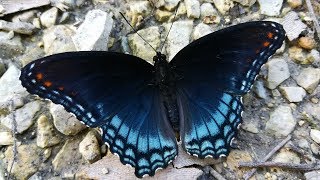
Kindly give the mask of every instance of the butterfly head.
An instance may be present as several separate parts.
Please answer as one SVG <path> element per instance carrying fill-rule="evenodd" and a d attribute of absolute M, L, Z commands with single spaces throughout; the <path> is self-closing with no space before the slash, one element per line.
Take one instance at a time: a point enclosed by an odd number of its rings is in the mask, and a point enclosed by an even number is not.
<path fill-rule="evenodd" d="M 160 52 L 157 52 L 156 56 L 153 57 L 153 59 L 154 63 L 161 62 L 165 61 L 166 63 L 166 56 Z"/>

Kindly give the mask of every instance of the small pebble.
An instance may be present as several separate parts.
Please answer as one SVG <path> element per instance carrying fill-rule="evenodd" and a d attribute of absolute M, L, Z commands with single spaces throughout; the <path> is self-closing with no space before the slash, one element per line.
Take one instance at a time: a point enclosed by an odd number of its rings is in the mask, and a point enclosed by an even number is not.
<path fill-rule="evenodd" d="M 288 5 L 292 8 L 296 8 L 301 6 L 303 2 L 303 0 L 287 0 Z"/>
<path fill-rule="evenodd" d="M 314 39 L 310 37 L 300 37 L 298 41 L 299 46 L 305 49 L 310 50 L 315 48 L 316 43 Z"/>

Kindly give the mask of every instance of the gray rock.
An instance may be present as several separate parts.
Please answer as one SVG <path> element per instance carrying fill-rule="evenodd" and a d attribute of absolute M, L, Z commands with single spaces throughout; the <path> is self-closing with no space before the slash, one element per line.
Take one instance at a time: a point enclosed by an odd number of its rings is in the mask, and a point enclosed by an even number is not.
<path fill-rule="evenodd" d="M 308 52 L 307 59 L 309 62 L 314 62 L 312 63 L 318 67 L 320 66 L 320 52 L 314 49 L 313 48 L 310 52 L 309 54 Z"/>
<path fill-rule="evenodd" d="M 230 0 L 212 0 L 215 6 L 218 10 L 218 11 L 224 15 L 225 14 L 234 6 L 233 2 Z"/>
<path fill-rule="evenodd" d="M 312 93 L 318 85 L 320 81 L 320 68 L 316 68 L 308 67 L 309 68 L 304 68 L 301 72 L 296 79 L 298 85 L 299 85 L 305 89 L 308 93 Z"/>
<path fill-rule="evenodd" d="M 50 106 L 50 111 L 52 115 L 56 129 L 63 134 L 68 135 L 75 135 L 79 133 L 82 130 L 86 128 L 86 126 L 79 121 L 75 116 L 69 113 L 64 109 L 62 105 L 57 105 L 53 103 L 51 103 Z"/>
<path fill-rule="evenodd" d="M 311 143 L 310 148 L 313 154 L 319 156 L 320 154 L 320 146 L 319 145 L 315 143 Z"/>
<path fill-rule="evenodd" d="M 248 6 L 249 7 L 253 5 L 256 1 L 257 0 L 234 0 L 232 1 L 237 2 L 244 6 Z"/>
<path fill-rule="evenodd" d="M 11 172 L 11 175 L 17 179 L 27 179 L 32 175 L 38 170 L 39 166 L 42 162 L 43 156 L 43 151 L 40 147 L 39 149 L 35 144 L 30 144 L 26 145 L 22 144 L 24 145 L 17 146 L 17 151 L 16 149 L 17 154 L 16 157 L 17 159 L 13 165 Z M 5 159 L 10 165 L 12 161 L 14 156 L 14 151 L 12 146 L 9 146 L 5 152 Z M 8 171 L 12 167 L 8 165 L 7 169 Z"/>
<path fill-rule="evenodd" d="M 45 52 L 44 54 L 44 49 L 39 47 L 40 46 L 28 46 L 24 54 L 20 57 L 20 61 L 22 65 L 23 66 L 24 66 L 31 62 L 44 56 Z"/>
<path fill-rule="evenodd" d="M 301 139 L 299 140 L 298 141 L 298 146 L 303 149 L 307 150 L 310 149 L 310 145 L 308 141 L 305 139 Z"/>
<path fill-rule="evenodd" d="M 86 14 L 85 21 L 80 25 L 72 39 L 78 51 L 88 51 L 93 50 L 102 51 L 106 51 L 108 50 L 108 46 L 107 46 L 110 33 L 113 26 L 113 21 L 111 12 L 110 14 L 109 14 L 101 10 L 91 10 Z"/>
<path fill-rule="evenodd" d="M 47 55 L 49 55 L 59 53 L 72 51 L 76 51 L 76 49 L 71 37 L 76 32 L 74 31 L 75 27 L 74 26 L 64 25 L 58 25 L 50 28 L 46 30 L 43 36 L 44 50 Z"/>
<path fill-rule="evenodd" d="M 0 58 L 8 59 L 20 54 L 23 53 L 24 49 L 24 46 L 22 45 L 20 36 L 16 35 L 14 35 L 13 31 L 11 31 L 8 33 L 7 33 L 0 31 Z"/>
<path fill-rule="evenodd" d="M 27 22 L 31 23 L 36 16 L 38 12 L 37 10 L 29 10 L 21 13 L 19 13 L 12 18 L 12 22 Z"/>
<path fill-rule="evenodd" d="M 185 0 L 184 3 L 185 1 L 186 11 L 187 9 L 187 14 L 188 18 L 199 18 L 200 16 L 200 4 L 198 0 Z"/>
<path fill-rule="evenodd" d="M 213 32 L 213 29 L 208 25 L 203 23 L 199 23 L 194 29 L 192 36 L 193 40 L 199 39 L 200 38 L 204 36 Z"/>
<path fill-rule="evenodd" d="M 94 133 L 95 132 L 90 131 L 80 143 L 79 146 L 79 151 L 82 155 L 84 159 L 88 161 L 89 163 L 93 163 L 100 159 L 101 159 L 100 146 L 98 141 Z"/>
<path fill-rule="evenodd" d="M 266 129 L 269 133 L 273 134 L 278 137 L 285 136 L 289 135 L 294 129 L 296 124 L 297 123 L 292 114 L 291 108 L 288 106 L 280 105 L 282 106 L 277 107 L 274 111 L 270 113 L 270 117 L 266 124 Z"/>
<path fill-rule="evenodd" d="M 307 114 L 315 118 L 316 119 L 320 119 L 320 108 L 319 103 L 313 104 L 315 103 L 305 103 L 302 108 L 304 113 L 305 111 L 306 113 Z"/>
<path fill-rule="evenodd" d="M 19 1 L 19 3 L 16 3 L 16 1 L 5 1 L 9 3 L 1 3 L 1 5 L 3 8 L 0 7 L 0 9 L 3 9 L 1 13 L 0 11 L 0 17 L 4 15 L 11 14 L 11 13 L 20 12 L 24 10 L 26 10 L 43 6 L 48 5 L 50 4 L 50 0 L 42 0 L 40 1 L 37 0 L 33 1 Z M 3 0 L 2 2 L 4 2 Z"/>
<path fill-rule="evenodd" d="M 155 55 L 155 51 L 140 37 L 135 33 L 136 34 L 129 35 L 128 39 L 130 48 L 131 48 L 132 52 L 132 54 L 141 58 L 149 62 L 149 63 L 153 63 L 153 58 Z M 157 26 L 153 26 L 145 29 L 139 30 L 138 32 L 141 36 L 145 38 L 145 39 L 153 48 L 158 49 L 160 45 L 160 36 L 159 29 Z"/>
<path fill-rule="evenodd" d="M 288 38 L 291 41 L 297 38 L 298 38 L 302 31 L 304 31 L 307 27 L 300 19 L 297 13 L 293 11 L 291 11 L 285 16 L 283 21 L 282 24 Z"/>
<path fill-rule="evenodd" d="M 241 125 L 241 128 L 246 131 L 256 134 L 259 133 L 259 128 L 258 130 L 257 125 L 252 123 L 252 122 L 247 123 L 243 122 L 245 123 Z"/>
<path fill-rule="evenodd" d="M 15 66 L 13 65 L 12 64 L 2 76 L 0 79 L 0 108 L 11 109 L 8 107 L 14 106 L 14 109 L 23 105 L 22 103 L 23 101 L 22 99 L 28 94 L 25 88 L 24 87 L 23 88 L 19 79 L 20 74 L 20 70 Z"/>
<path fill-rule="evenodd" d="M 128 166 L 122 164 L 117 156 L 109 154 L 99 161 L 95 163 L 81 167 L 76 175 L 76 179 L 123 179 L 125 176 L 125 179 L 130 179 L 139 180 L 134 174 L 134 169 Z M 202 172 L 201 170 L 192 167 L 179 169 L 171 167 L 173 165 L 169 165 L 168 167 L 162 170 L 156 172 L 155 176 L 142 178 L 148 180 L 155 179 L 159 180 L 176 179 L 190 179 L 196 179 Z"/>
<path fill-rule="evenodd" d="M 182 148 L 181 143 L 178 143 L 178 154 L 179 154 L 175 160 L 173 161 L 173 165 L 174 167 L 179 169 L 185 167 L 189 167 L 193 165 L 199 165 L 201 166 L 210 165 L 216 164 L 222 161 L 218 159 L 209 158 L 201 159 L 197 158 L 199 157 L 191 156 L 185 152 Z"/>
<path fill-rule="evenodd" d="M 285 163 L 299 164 L 300 163 L 300 159 L 298 155 L 296 153 L 289 151 L 280 151 L 273 159 L 274 162 Z"/>
<path fill-rule="evenodd" d="M 37 146 L 44 148 L 56 145 L 56 144 L 60 143 L 60 139 L 57 134 L 52 123 L 48 119 L 45 115 L 43 115 L 39 117 L 37 121 L 38 126 L 37 127 Z"/>
<path fill-rule="evenodd" d="M 41 14 L 40 19 L 41 24 L 45 27 L 48 28 L 54 26 L 56 23 L 58 15 L 58 8 L 54 7 L 51 8 Z"/>
<path fill-rule="evenodd" d="M 13 131 L 13 122 L 16 121 L 16 130 L 18 134 L 20 134 L 24 132 L 32 126 L 34 122 L 34 117 L 36 113 L 40 110 L 40 103 L 37 101 L 33 101 L 26 104 L 22 107 L 14 111 L 13 114 L 10 114 L 0 120 L 1 124 L 2 124 Z M 14 117 L 13 115 L 14 113 Z"/>
<path fill-rule="evenodd" d="M 290 74 L 287 62 L 284 60 L 279 58 L 275 58 L 273 59 L 268 61 L 268 63 L 266 64 L 268 68 L 268 75 L 267 79 L 268 83 L 268 88 L 273 89 L 274 89 L 284 81 L 290 77 Z"/>
<path fill-rule="evenodd" d="M 36 29 L 34 25 L 30 23 L 24 22 L 9 22 L 2 20 L 0 20 L 0 30 L 11 31 L 13 31 L 17 33 L 22 34 L 31 35 L 35 30 Z"/>
<path fill-rule="evenodd" d="M 306 95 L 306 91 L 303 88 L 299 87 L 280 87 L 280 89 L 282 93 L 288 101 L 293 102 L 301 102 Z"/>
<path fill-rule="evenodd" d="M 304 175 L 306 179 L 307 180 L 319 180 L 320 178 L 320 171 L 313 171 L 309 172 L 306 172 Z"/>
<path fill-rule="evenodd" d="M 312 139 L 314 141 L 319 144 L 320 144 L 320 131 L 315 129 L 311 129 L 310 132 L 310 136 Z"/>
<path fill-rule="evenodd" d="M 260 5 L 260 10 L 261 14 L 267 15 L 270 16 L 276 16 L 280 15 L 280 11 L 283 3 L 283 0 L 275 0 L 271 1 L 267 0 L 258 0 L 258 1 Z"/>
<path fill-rule="evenodd" d="M 11 132 L 0 132 L 0 146 L 5 145 L 13 145 L 14 139 L 14 138 Z"/>
<path fill-rule="evenodd" d="M 193 21 L 177 21 L 173 23 L 172 28 L 169 35 L 168 36 L 166 50 L 168 55 L 168 59 L 170 60 L 183 48 L 187 45 L 189 44 L 192 31 L 193 27 Z M 168 28 L 169 30 L 171 24 L 167 24 L 166 27 L 166 32 L 168 32 Z"/>
<path fill-rule="evenodd" d="M 264 86 L 263 82 L 258 80 L 259 81 L 257 81 L 253 84 L 253 88 L 252 88 L 253 90 L 259 98 L 266 99 L 267 99 L 268 95 L 267 96 L 267 92 Z"/>

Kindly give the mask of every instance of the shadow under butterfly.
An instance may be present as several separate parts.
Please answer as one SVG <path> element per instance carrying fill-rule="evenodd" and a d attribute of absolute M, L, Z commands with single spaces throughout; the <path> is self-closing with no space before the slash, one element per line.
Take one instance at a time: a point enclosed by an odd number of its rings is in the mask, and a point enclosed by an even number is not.
<path fill-rule="evenodd" d="M 120 53 L 110 52 L 71 52 L 53 55 L 39 59 L 28 64 L 22 70 L 20 78 L 24 87 L 32 94 L 36 94 L 53 102 L 64 106 L 66 110 L 76 115 L 79 120 L 90 127 L 100 127 L 102 131 L 102 138 L 109 147 L 111 152 L 118 155 L 122 163 L 132 165 L 135 169 L 135 175 L 140 178 L 146 175 L 153 176 L 157 169 L 165 168 L 176 158 L 178 150 L 175 132 L 179 132 L 183 149 L 189 154 L 203 158 L 209 157 L 218 158 L 229 154 L 231 141 L 237 134 L 237 127 L 242 121 L 241 114 L 243 110 L 242 96 L 249 91 L 261 67 L 267 60 L 282 44 L 285 38 L 285 32 L 280 24 L 267 21 L 255 21 L 232 26 L 212 33 L 194 41 L 177 53 L 169 64 L 165 55 L 158 52 L 154 58 L 154 66 L 137 57 Z"/>

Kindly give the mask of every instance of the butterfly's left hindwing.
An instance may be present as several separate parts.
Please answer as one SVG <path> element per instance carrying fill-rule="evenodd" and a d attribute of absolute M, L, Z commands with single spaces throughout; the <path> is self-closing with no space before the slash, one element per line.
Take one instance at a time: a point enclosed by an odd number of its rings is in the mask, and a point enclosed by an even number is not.
<path fill-rule="evenodd" d="M 154 67 L 140 58 L 124 54 L 107 52 L 73 52 L 49 56 L 32 62 L 23 68 L 20 77 L 23 86 L 32 94 L 36 94 L 43 98 L 49 99 L 55 103 L 63 105 L 66 110 L 76 115 L 79 120 L 91 127 L 101 127 L 104 141 L 109 144 L 111 152 L 119 154 L 122 164 L 129 164 L 135 168 L 136 176 L 141 177 L 144 175 L 154 175 L 157 168 L 165 168 L 174 158 L 177 154 L 176 140 L 173 131 L 164 115 L 165 114 L 158 90 L 149 84 L 152 80 Z"/>
<path fill-rule="evenodd" d="M 217 157 L 221 155 L 227 155 L 229 152 L 231 140 L 236 135 L 237 131 L 236 127 L 242 121 L 241 118 L 242 107 L 241 96 L 250 90 L 256 76 L 259 72 L 261 67 L 276 50 L 281 47 L 285 37 L 285 33 L 281 25 L 275 22 L 261 21 L 241 24 L 226 28 L 203 37 L 193 42 L 183 49 L 174 57 L 170 63 L 173 72 L 175 72 L 179 78 L 176 83 L 178 104 L 180 113 L 180 133 L 184 148 L 188 152 L 200 157 L 210 156 Z"/>

